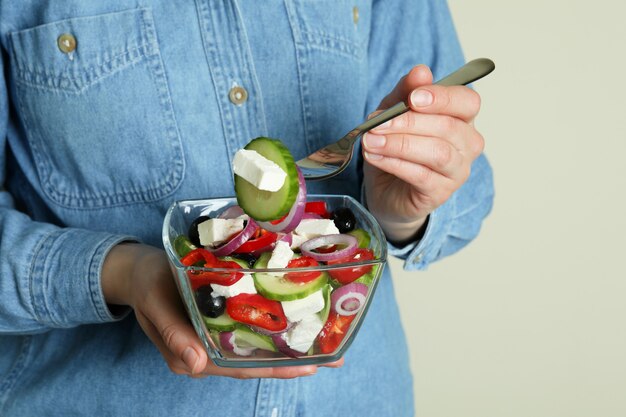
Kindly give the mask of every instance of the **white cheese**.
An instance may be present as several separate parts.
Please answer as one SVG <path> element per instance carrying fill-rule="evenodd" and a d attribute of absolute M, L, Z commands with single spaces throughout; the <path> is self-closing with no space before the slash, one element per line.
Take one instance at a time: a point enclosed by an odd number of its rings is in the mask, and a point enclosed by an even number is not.
<path fill-rule="evenodd" d="M 251 274 L 244 274 L 244 276 L 235 283 L 229 286 L 218 285 L 216 284 L 210 284 L 213 290 L 211 294 L 213 297 L 222 296 L 227 298 L 235 296 L 243 293 L 248 294 L 256 294 L 257 292 Z"/>
<path fill-rule="evenodd" d="M 215 218 L 204 221 L 198 225 L 198 230 L 201 246 L 217 246 L 225 241 L 233 235 L 243 230 L 244 226 L 244 218 L 229 219 L 225 219 Z"/>
<path fill-rule="evenodd" d="M 306 242 L 308 239 L 295 233 L 292 233 L 292 240 L 291 249 L 298 249 L 302 243 Z"/>
<path fill-rule="evenodd" d="M 310 315 L 319 312 L 324 308 L 325 302 L 322 290 L 320 290 L 304 298 L 291 301 L 285 301 L 281 302 L 286 318 L 291 322 L 297 322 Z"/>
<path fill-rule="evenodd" d="M 289 246 L 287 242 L 283 241 L 279 241 L 274 248 L 271 256 L 267 264 L 267 268 L 286 268 L 289 262 L 292 258 L 294 253 Z M 279 273 L 273 274 L 277 276 L 281 276 L 285 274 Z"/>
<path fill-rule="evenodd" d="M 286 172 L 278 165 L 274 162 L 269 160 L 253 150 L 240 149 L 235 155 L 233 159 L 233 170 L 235 174 L 241 177 L 259 189 L 273 192 L 278 191 L 283 185 L 287 176 Z"/>
<path fill-rule="evenodd" d="M 308 240 L 324 235 L 339 234 L 339 230 L 335 225 L 333 219 L 303 219 L 296 228 L 294 232 L 301 237 L 305 238 Z"/>
<path fill-rule="evenodd" d="M 313 314 L 304 318 L 287 331 L 284 338 L 288 346 L 292 349 L 302 353 L 305 353 L 309 350 L 318 334 L 322 329 L 324 324 L 320 319 L 317 314 Z"/>

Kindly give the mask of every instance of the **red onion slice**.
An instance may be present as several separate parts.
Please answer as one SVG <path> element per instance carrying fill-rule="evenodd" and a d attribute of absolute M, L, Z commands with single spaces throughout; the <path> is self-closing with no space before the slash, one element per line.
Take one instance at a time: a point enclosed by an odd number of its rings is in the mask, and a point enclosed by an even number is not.
<path fill-rule="evenodd" d="M 335 289 L 331 294 L 331 309 L 341 316 L 349 316 L 354 315 L 361 309 L 365 302 L 368 291 L 368 287 L 361 283 L 356 283 L 354 282 Z"/>
<path fill-rule="evenodd" d="M 228 242 L 219 246 L 220 247 L 214 248 L 207 247 L 205 248 L 216 256 L 225 256 L 230 254 L 250 238 L 255 233 L 259 226 L 252 219 L 248 219 L 245 228 L 240 232 Z"/>
<path fill-rule="evenodd" d="M 269 336 L 284 333 L 290 329 L 294 326 L 294 322 L 287 322 L 287 327 L 278 331 L 274 331 L 266 329 L 265 329 L 259 326 L 249 325 L 250 329 L 258 333 Z"/>
<path fill-rule="evenodd" d="M 290 348 L 284 338 L 284 336 L 286 333 L 284 330 L 282 333 L 272 334 L 271 337 L 275 345 L 280 352 L 288 356 L 295 358 L 301 357 L 306 355 L 308 353 L 303 353 Z"/>
<path fill-rule="evenodd" d="M 270 222 L 259 222 L 259 225 L 264 229 L 273 232 L 278 232 L 289 233 L 297 227 L 303 216 L 306 203 L 306 198 L 307 194 L 305 181 L 301 170 L 297 167 L 298 175 L 299 189 L 294 203 L 285 218 L 275 225 Z"/>
<path fill-rule="evenodd" d="M 305 255 L 310 256 L 319 261 L 326 262 L 335 260 L 349 256 L 356 252 L 358 241 L 354 236 L 346 234 L 334 234 L 332 235 L 323 235 L 309 240 L 301 244 L 300 247 L 301 253 Z M 314 252 L 315 249 L 331 245 L 344 245 L 347 247 L 328 253 L 320 253 Z"/>
<path fill-rule="evenodd" d="M 234 353 L 240 356 L 250 356 L 257 348 L 251 347 L 240 347 L 236 345 L 235 339 L 235 335 L 232 331 L 230 332 L 222 332 L 219 334 L 220 346 L 226 351 Z"/>
<path fill-rule="evenodd" d="M 241 216 L 245 214 L 243 210 L 240 206 L 236 205 L 234 205 L 229 207 L 217 216 L 217 218 L 226 219 L 233 219 Z"/>
<path fill-rule="evenodd" d="M 262 248 L 256 250 L 250 253 L 254 256 L 259 257 L 262 253 L 271 251 L 275 248 L 276 244 L 280 241 L 284 241 L 290 245 L 291 246 L 292 241 L 292 237 L 291 233 L 285 235 L 279 236 L 276 240 Z"/>

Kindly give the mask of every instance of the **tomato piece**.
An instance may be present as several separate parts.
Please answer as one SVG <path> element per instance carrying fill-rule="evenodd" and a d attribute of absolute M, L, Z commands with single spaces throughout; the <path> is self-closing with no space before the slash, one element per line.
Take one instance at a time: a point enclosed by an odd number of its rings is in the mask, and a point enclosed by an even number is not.
<path fill-rule="evenodd" d="M 250 239 L 237 248 L 233 253 L 251 253 L 259 250 L 269 246 L 277 240 L 278 234 L 273 232 L 263 231 L 258 237 Z"/>
<path fill-rule="evenodd" d="M 247 294 L 243 293 L 226 299 L 226 309 L 229 316 L 235 320 L 245 324 L 257 326 L 272 331 L 280 331 L 286 329 L 287 325 L 287 320 L 280 302 L 267 299 L 258 294 Z"/>
<path fill-rule="evenodd" d="M 317 214 L 323 218 L 329 218 L 330 214 L 328 210 L 327 205 L 325 201 L 313 201 L 305 203 L 305 213 L 312 213 Z"/>
<path fill-rule="evenodd" d="M 337 281 L 343 285 L 350 283 L 367 273 L 372 269 L 372 265 L 367 265 L 351 268 L 348 267 L 335 270 L 329 270 L 328 273 Z M 333 265 L 356 262 L 367 260 L 375 260 L 374 252 L 370 249 L 359 248 L 352 255 L 327 262 L 328 265 Z"/>
<path fill-rule="evenodd" d="M 305 283 L 313 280 L 320 276 L 321 272 L 319 271 L 304 271 L 302 272 L 289 272 L 285 274 L 285 278 L 292 282 L 301 283 Z M 307 256 L 300 256 L 302 257 L 295 258 L 289 261 L 286 268 L 298 268 L 318 266 L 319 264 L 314 258 Z"/>
<path fill-rule="evenodd" d="M 352 322 L 356 316 L 355 315 L 345 316 L 340 315 L 335 312 L 331 312 L 324 326 L 318 336 L 318 341 L 321 352 L 326 354 L 335 352 L 338 347 L 344 338 Z"/>
<path fill-rule="evenodd" d="M 335 245 L 327 245 L 329 246 L 324 246 L 316 248 L 315 251 L 315 252 L 324 254 L 327 253 L 331 253 L 337 250 L 339 246 Z"/>
<path fill-rule="evenodd" d="M 207 271 L 197 270 L 189 270 L 186 275 L 189 277 L 192 289 L 195 290 L 204 285 L 215 284 L 229 286 L 235 283 L 243 277 L 243 273 L 234 271 L 230 272 Z M 233 261 L 227 261 L 221 260 L 204 248 L 197 248 L 190 252 L 181 259 L 181 263 L 186 266 L 197 266 L 197 264 L 206 268 L 242 269 L 240 265 Z"/>

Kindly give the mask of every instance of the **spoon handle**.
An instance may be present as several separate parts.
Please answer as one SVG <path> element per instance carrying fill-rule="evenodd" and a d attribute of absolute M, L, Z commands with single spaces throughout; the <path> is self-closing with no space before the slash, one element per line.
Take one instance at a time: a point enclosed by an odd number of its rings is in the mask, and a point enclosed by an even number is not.
<path fill-rule="evenodd" d="M 486 58 L 479 58 L 471 61 L 435 83 L 435 84 L 444 86 L 461 85 L 465 85 L 480 79 L 492 72 L 495 68 L 494 62 Z M 405 102 L 400 102 L 356 127 L 354 130 L 362 134 L 408 111 L 410 108 Z"/>

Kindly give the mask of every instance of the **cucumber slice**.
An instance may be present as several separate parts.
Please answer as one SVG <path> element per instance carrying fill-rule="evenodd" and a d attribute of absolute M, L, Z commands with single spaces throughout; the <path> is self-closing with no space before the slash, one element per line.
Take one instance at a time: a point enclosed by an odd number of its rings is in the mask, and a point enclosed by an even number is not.
<path fill-rule="evenodd" d="M 253 331 L 246 327 L 237 327 L 233 332 L 235 336 L 235 342 L 237 346 L 242 347 L 255 347 L 264 350 L 275 352 L 279 351 L 278 350 L 272 340 L 269 336 L 260 334 Z"/>
<path fill-rule="evenodd" d="M 292 282 L 283 277 L 277 276 L 271 274 L 258 272 L 253 274 L 253 277 L 257 291 L 266 298 L 279 301 L 290 301 L 303 298 L 317 291 L 327 284 L 329 277 L 327 273 L 321 271 L 319 276 L 313 280 L 306 283 L 298 283 Z M 267 263 L 272 254 L 268 252 L 261 255 L 253 267 L 259 269 L 267 267 Z"/>
<path fill-rule="evenodd" d="M 380 266 L 379 264 L 375 264 L 369 272 L 363 275 L 353 282 L 359 283 L 366 284 L 364 285 L 370 286 L 373 281 L 375 276 L 377 275 L 378 269 Z"/>
<path fill-rule="evenodd" d="M 357 239 L 358 245 L 359 248 L 363 248 L 365 249 L 369 248 L 369 245 L 371 241 L 371 238 L 368 232 L 361 228 L 357 228 L 347 233 L 353 236 Z"/>
<path fill-rule="evenodd" d="M 224 261 L 231 261 L 236 263 L 242 267 L 240 268 L 246 269 L 250 268 L 249 267 L 248 263 L 245 261 L 241 259 L 230 256 L 225 256 L 223 257 L 217 258 Z"/>
<path fill-rule="evenodd" d="M 205 316 L 201 316 L 207 328 L 210 329 L 220 331 L 232 331 L 236 329 L 239 325 L 239 323 L 233 319 L 226 313 L 224 313 L 216 318 L 212 318 Z"/>
<path fill-rule="evenodd" d="M 237 175 L 234 176 L 235 192 L 239 206 L 252 218 L 258 221 L 269 221 L 279 219 L 289 211 L 296 199 L 299 188 L 298 174 L 295 162 L 290 152 L 279 140 L 264 137 L 260 137 L 253 140 L 245 146 L 245 149 L 255 151 L 264 157 L 274 162 L 284 170 L 287 176 L 283 185 L 278 191 L 274 192 L 260 190 L 244 179 Z"/>
<path fill-rule="evenodd" d="M 173 243 L 173 247 L 177 255 L 181 258 L 183 257 L 193 250 L 197 248 L 189 239 L 186 235 L 180 235 L 175 238 Z"/>
<path fill-rule="evenodd" d="M 330 312 L 331 304 L 331 296 L 332 286 L 330 285 L 325 285 L 323 289 L 322 289 L 325 302 L 324 307 L 318 314 L 322 322 L 325 323 L 327 320 Z"/>

